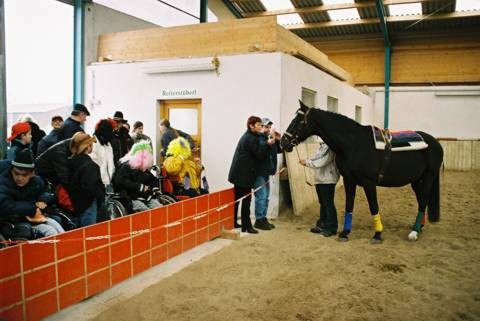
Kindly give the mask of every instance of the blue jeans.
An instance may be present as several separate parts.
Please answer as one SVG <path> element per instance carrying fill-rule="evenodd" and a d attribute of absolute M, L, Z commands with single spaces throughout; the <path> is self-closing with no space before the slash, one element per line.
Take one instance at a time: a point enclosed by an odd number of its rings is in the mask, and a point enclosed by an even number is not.
<path fill-rule="evenodd" d="M 255 181 L 254 188 L 262 187 L 254 193 L 255 197 L 255 216 L 257 220 L 264 218 L 267 216 L 268 207 L 269 203 L 270 185 L 268 181 L 270 176 L 258 176 Z"/>
<path fill-rule="evenodd" d="M 32 224 L 32 228 L 34 232 L 35 238 L 38 238 L 50 236 L 65 232 L 61 225 L 58 222 L 51 218 L 47 218 L 47 222 L 41 224 L 33 225 Z"/>
<path fill-rule="evenodd" d="M 84 227 L 90 225 L 95 224 L 97 220 L 97 203 L 96 199 L 95 199 L 88 208 L 83 211 L 77 219 L 78 227 Z"/>

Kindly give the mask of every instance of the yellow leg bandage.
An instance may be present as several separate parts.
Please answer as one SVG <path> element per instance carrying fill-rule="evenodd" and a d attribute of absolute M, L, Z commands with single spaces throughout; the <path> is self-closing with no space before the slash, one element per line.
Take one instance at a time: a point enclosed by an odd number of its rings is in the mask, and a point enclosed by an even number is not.
<path fill-rule="evenodd" d="M 375 231 L 376 232 L 382 232 L 383 230 L 383 226 L 381 220 L 380 214 L 377 214 L 373 216 L 373 223 Z"/>

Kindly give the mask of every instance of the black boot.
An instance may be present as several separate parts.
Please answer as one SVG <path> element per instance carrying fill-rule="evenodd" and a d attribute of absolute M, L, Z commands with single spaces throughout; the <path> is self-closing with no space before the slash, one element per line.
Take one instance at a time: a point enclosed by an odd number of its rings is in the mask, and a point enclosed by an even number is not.
<path fill-rule="evenodd" d="M 254 227 L 258 229 L 265 230 L 271 230 L 271 228 L 266 219 L 267 218 L 263 218 L 255 221 Z"/>
<path fill-rule="evenodd" d="M 275 227 L 275 225 L 269 222 L 267 218 L 265 218 L 266 223 L 270 226 L 271 229 L 274 229 Z"/>
<path fill-rule="evenodd" d="M 241 231 L 244 232 L 246 232 L 252 234 L 256 234 L 259 232 L 256 230 L 252 227 L 248 227 L 246 228 L 242 227 Z"/>

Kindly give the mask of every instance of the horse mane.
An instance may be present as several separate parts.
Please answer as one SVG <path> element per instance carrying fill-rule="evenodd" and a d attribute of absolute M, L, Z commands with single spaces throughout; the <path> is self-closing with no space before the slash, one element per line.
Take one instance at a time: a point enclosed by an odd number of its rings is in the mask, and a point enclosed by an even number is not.
<path fill-rule="evenodd" d="M 329 111 L 316 108 L 314 108 L 315 112 L 320 114 L 322 113 L 328 117 L 329 118 L 336 119 L 334 120 L 339 121 L 340 125 L 346 129 L 352 129 L 357 130 L 359 129 L 363 126 L 354 120 L 342 114 Z"/>

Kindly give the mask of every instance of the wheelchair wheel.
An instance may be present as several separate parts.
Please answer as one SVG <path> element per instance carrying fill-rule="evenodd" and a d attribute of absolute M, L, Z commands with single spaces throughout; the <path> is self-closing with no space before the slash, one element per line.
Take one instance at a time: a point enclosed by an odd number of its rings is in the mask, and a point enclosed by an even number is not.
<path fill-rule="evenodd" d="M 177 200 L 173 197 L 169 195 L 163 194 L 157 196 L 158 201 L 163 205 L 167 205 L 172 204 L 177 202 Z"/>
<path fill-rule="evenodd" d="M 105 205 L 108 217 L 113 220 L 113 219 L 121 217 L 127 215 L 127 212 L 125 208 L 120 201 L 113 199 L 111 199 L 107 201 Z"/>

